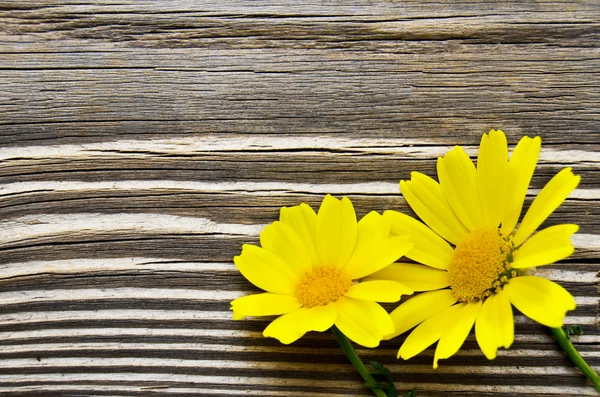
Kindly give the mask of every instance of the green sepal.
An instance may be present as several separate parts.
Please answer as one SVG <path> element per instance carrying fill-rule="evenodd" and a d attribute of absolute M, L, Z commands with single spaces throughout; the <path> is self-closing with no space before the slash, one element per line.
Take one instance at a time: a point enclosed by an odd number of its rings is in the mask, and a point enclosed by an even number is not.
<path fill-rule="evenodd" d="M 403 397 L 416 397 L 417 395 L 417 389 L 415 386 L 410 392 L 406 393 Z"/>
<path fill-rule="evenodd" d="M 570 340 L 570 336 L 578 336 L 584 334 L 580 325 L 570 325 L 564 328 L 564 329 L 567 336 Z"/>
<path fill-rule="evenodd" d="M 376 379 L 380 377 L 382 381 L 377 383 L 378 387 L 386 392 L 388 397 L 400 397 L 394 383 L 390 370 L 380 363 L 374 361 L 370 361 L 369 364 L 373 367 L 374 371 L 369 371 Z"/>

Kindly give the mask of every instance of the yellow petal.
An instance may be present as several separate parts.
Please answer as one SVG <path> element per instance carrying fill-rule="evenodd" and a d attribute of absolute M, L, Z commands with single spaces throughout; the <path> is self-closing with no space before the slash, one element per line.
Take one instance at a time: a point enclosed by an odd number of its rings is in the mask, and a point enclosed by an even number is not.
<path fill-rule="evenodd" d="M 413 290 L 398 282 L 387 280 L 375 280 L 371 281 L 366 281 L 352 285 L 349 290 L 345 294 L 345 296 L 358 299 L 380 302 L 395 302 L 399 301 L 402 295 L 409 295 L 413 293 Z"/>
<path fill-rule="evenodd" d="M 510 302 L 520 311 L 526 316 L 543 325 L 554 328 L 562 326 L 567 311 L 575 309 L 576 305 L 575 301 L 571 294 L 559 285 L 549 280 L 534 276 L 513 277 L 504 288 Z"/>
<path fill-rule="evenodd" d="M 515 235 L 513 240 L 516 246 L 524 242 L 567 197 L 577 186 L 580 181 L 580 176 L 573 175 L 570 167 L 562 170 L 551 179 L 535 198 L 524 217 Z"/>
<path fill-rule="evenodd" d="M 460 348 L 466 339 L 473 326 L 481 307 L 481 301 L 468 302 L 456 315 L 448 325 L 441 336 L 434 355 L 434 369 L 438 367 L 438 359 L 447 359 L 456 353 Z"/>
<path fill-rule="evenodd" d="M 330 328 L 335 322 L 338 316 L 338 309 L 336 303 L 331 303 L 324 306 L 318 306 L 307 309 L 303 323 L 300 325 L 303 332 L 314 331 L 323 332 Z"/>
<path fill-rule="evenodd" d="M 351 257 L 343 268 L 345 273 L 353 279 L 361 278 L 381 269 L 386 266 L 392 263 L 403 255 L 413 247 L 413 243 L 408 241 L 409 236 L 389 237 L 390 226 L 388 221 L 378 213 L 373 211 L 362 218 L 358 225 L 358 229 L 356 245 Z"/>
<path fill-rule="evenodd" d="M 269 292 L 280 294 L 293 295 L 295 291 L 295 287 L 299 280 L 296 274 L 274 254 L 262 248 L 245 244 L 243 246 L 241 255 L 234 257 L 234 262 L 237 268 L 246 279 L 256 286 Z"/>
<path fill-rule="evenodd" d="M 506 203 L 504 218 L 501 227 L 501 233 L 505 236 L 511 233 L 517 224 L 530 182 L 534 172 L 540 152 L 541 140 L 539 137 L 531 138 L 525 136 L 518 143 L 510 158 L 508 165 L 508 177 Z"/>
<path fill-rule="evenodd" d="M 460 302 L 459 304 L 445 308 L 428 318 L 424 321 L 410 333 L 398 351 L 398 358 L 409 359 L 420 353 L 437 341 L 438 341 L 446 328 L 462 309 L 466 305 Z"/>
<path fill-rule="evenodd" d="M 272 337 L 279 340 L 282 344 L 289 344 L 295 341 L 304 335 L 306 333 L 302 329 L 301 325 L 304 321 L 307 309 L 301 307 L 300 309 L 290 312 L 279 317 L 270 323 L 263 332 L 263 336 L 268 337 Z"/>
<path fill-rule="evenodd" d="M 304 203 L 291 207 L 282 207 L 280 211 L 280 221 L 292 228 L 302 241 L 310 256 L 313 266 L 315 266 L 319 263 L 316 245 L 316 228 L 317 216 L 313 209 L 308 205 Z"/>
<path fill-rule="evenodd" d="M 409 250 L 413 247 L 413 243 L 408 241 L 408 236 L 397 236 L 388 238 L 381 240 L 369 247 L 364 247 L 357 255 L 353 256 L 351 265 L 344 267 L 344 271 L 353 279 L 361 278 L 369 275 L 391 264 Z"/>
<path fill-rule="evenodd" d="M 418 262 L 439 269 L 447 269 L 453 254 L 453 250 L 450 245 L 430 228 L 417 220 L 409 216 L 396 211 L 389 210 L 384 212 L 383 217 L 389 220 L 391 227 L 391 233 L 398 236 L 405 235 L 410 235 L 410 240 L 414 245 L 412 249 L 404 255 Z"/>
<path fill-rule="evenodd" d="M 389 237 L 391 226 L 388 220 L 383 217 L 377 211 L 371 211 L 358 222 L 357 229 L 357 246 L 361 243 L 376 241 Z"/>
<path fill-rule="evenodd" d="M 572 224 L 562 224 L 549 227 L 535 234 L 524 243 L 513 255 L 514 261 L 511 265 L 514 268 L 525 268 L 534 267 L 551 264 L 568 257 L 574 252 L 574 248 L 571 242 L 570 237 L 579 229 L 578 225 Z"/>
<path fill-rule="evenodd" d="M 443 157 L 438 158 L 437 166 L 438 176 L 441 188 L 448 202 L 460 220 L 466 227 L 470 231 L 486 227 L 480 196 L 477 188 L 476 171 L 475 167 L 466 152 L 459 146 L 456 146 Z"/>
<path fill-rule="evenodd" d="M 262 316 L 279 315 L 287 313 L 300 308 L 302 305 L 294 296 L 269 293 L 262 293 L 245 296 L 237 299 L 231 302 L 231 310 L 233 310 L 233 316 L 234 320 L 238 320 L 242 319 L 246 316 Z"/>
<path fill-rule="evenodd" d="M 437 182 L 425 175 L 417 172 L 412 172 L 410 181 L 400 181 L 400 190 L 405 199 L 414 211 L 428 226 L 445 239 L 456 245 L 468 236 L 469 232 L 456 216 L 443 194 L 440 186 Z"/>
<path fill-rule="evenodd" d="M 504 291 L 503 291 L 489 297 L 483 304 L 475 324 L 476 338 L 481 350 L 490 361 L 495 358 L 497 354 L 497 348 L 502 346 L 508 349 L 514 340 L 514 321 L 511 305 Z"/>
<path fill-rule="evenodd" d="M 327 266 L 341 267 L 345 265 L 354 250 L 357 236 L 357 224 L 355 211 L 349 199 L 345 197 L 339 200 L 328 194 L 324 199 L 319 210 L 317 217 L 316 235 L 317 239 L 317 249 L 321 264 Z"/>
<path fill-rule="evenodd" d="M 385 339 L 390 339 L 414 327 L 428 318 L 432 317 L 437 313 L 453 305 L 457 300 L 450 289 L 445 290 L 426 292 L 415 296 L 409 299 L 396 308 L 390 315 L 395 328 L 393 332 L 385 335 Z"/>
<path fill-rule="evenodd" d="M 378 304 L 375 302 L 342 297 L 335 303 L 338 305 L 339 313 L 335 324 L 341 332 L 354 342 L 365 347 L 375 347 L 379 345 L 383 335 L 393 332 L 393 324 L 387 312 Z"/>
<path fill-rule="evenodd" d="M 447 287 L 449 283 L 448 271 L 434 269 L 430 267 L 412 263 L 395 263 L 386 267 L 379 271 L 372 274 L 367 278 L 368 280 L 375 279 L 391 280 L 396 281 L 415 291 L 426 291 L 435 290 Z"/>
<path fill-rule="evenodd" d="M 476 173 L 478 190 L 481 198 L 482 207 L 487 227 L 492 228 L 497 228 L 500 224 L 505 213 L 507 182 L 508 156 L 507 142 L 504 133 L 500 130 L 492 130 L 487 134 L 482 135 L 478 156 Z"/>
<path fill-rule="evenodd" d="M 264 228 L 260 234 L 260 242 L 262 247 L 279 257 L 290 269 L 297 277 L 301 278 L 306 272 L 310 272 L 312 268 L 310 256 L 304 244 L 300 238 L 291 227 L 281 222 L 276 221 Z"/>

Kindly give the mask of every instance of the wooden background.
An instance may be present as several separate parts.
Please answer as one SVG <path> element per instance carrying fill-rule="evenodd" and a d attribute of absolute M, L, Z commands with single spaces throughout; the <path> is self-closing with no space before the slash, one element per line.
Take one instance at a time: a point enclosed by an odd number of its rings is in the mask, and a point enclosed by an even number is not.
<path fill-rule="evenodd" d="M 563 263 L 537 270 L 541 274 L 559 282 L 577 297 L 578 307 L 565 321 L 583 326 L 584 335 L 572 339 L 592 365 L 600 370 L 600 330 L 597 324 L 600 217 L 600 3 L 596 1 L 471 1 L 455 4 L 431 1 L 143 1 L 0 1 L 0 396 L 369 396 L 329 333 L 313 333 L 288 347 L 261 336 L 264 319 L 231 320 L 229 300 L 257 290 L 239 275 L 231 262 L 243 243 L 257 243 L 260 228 L 277 218 L 279 207 L 306 202 L 316 207 L 326 192 L 351 197 L 360 216 L 370 210 L 397 209 L 410 213 L 397 187 L 415 169 L 435 176 L 435 159 L 458 143 L 475 155 L 480 136 L 492 128 L 504 129 L 512 146 L 524 135 L 543 137 L 543 148 L 528 200 L 560 169 L 570 165 L 583 178 L 580 187 L 546 223 L 575 222 L 582 226 L 575 238 L 576 253 Z M 435 370 L 431 369 L 432 351 L 406 362 L 394 359 L 402 338 L 384 343 L 378 350 L 360 349 L 362 357 L 389 365 L 401 390 L 419 386 L 420 396 L 539 396 L 592 395 L 597 394 L 560 351 L 546 329 L 519 315 L 514 346 L 492 362 L 485 359 L 471 336 L 462 351 Z"/>

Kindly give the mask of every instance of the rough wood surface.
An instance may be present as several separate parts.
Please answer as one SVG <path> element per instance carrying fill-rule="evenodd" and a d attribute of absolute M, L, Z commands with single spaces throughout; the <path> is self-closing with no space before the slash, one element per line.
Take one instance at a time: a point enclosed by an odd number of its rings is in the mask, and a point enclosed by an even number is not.
<path fill-rule="evenodd" d="M 434 176 L 436 158 L 458 143 L 474 155 L 481 134 L 492 128 L 503 128 L 513 146 L 522 135 L 541 135 L 544 147 L 527 202 L 561 167 L 572 166 L 583 183 L 546 223 L 575 222 L 582 227 L 574 239 L 577 249 L 570 260 L 538 270 L 574 293 L 579 306 L 566 320 L 583 326 L 584 335 L 572 339 L 592 365 L 600 370 L 600 330 L 597 325 L 600 202 L 600 4 L 596 1 L 472 1 L 457 3 L 410 1 L 159 1 L 105 0 L 99 1 L 0 1 L 0 396 L 369 396 L 329 333 L 314 333 L 287 347 L 260 335 L 267 322 L 259 318 L 233 322 L 228 301 L 254 290 L 231 263 L 243 243 L 256 243 L 261 226 L 276 219 L 279 207 L 306 202 L 317 206 L 325 193 L 350 196 L 361 216 L 369 210 L 397 209 L 411 213 L 398 191 L 398 181 L 419 170 Z M 422 396 L 537 396 L 596 395 L 590 385 L 567 360 L 544 328 L 518 315 L 514 347 L 487 362 L 471 336 L 456 356 L 431 370 L 432 350 L 405 363 L 394 358 L 402 337 L 373 350 L 360 349 L 362 357 L 389 365 L 401 390 L 417 385 Z"/>

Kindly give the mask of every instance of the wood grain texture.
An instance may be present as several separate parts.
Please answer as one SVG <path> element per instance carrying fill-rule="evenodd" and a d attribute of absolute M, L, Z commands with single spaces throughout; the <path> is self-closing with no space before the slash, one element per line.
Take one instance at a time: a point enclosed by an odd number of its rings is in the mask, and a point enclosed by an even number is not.
<path fill-rule="evenodd" d="M 398 191 L 398 180 L 409 178 L 411 170 L 435 175 L 435 159 L 459 143 L 475 158 L 480 135 L 492 128 L 504 129 L 512 146 L 524 135 L 543 137 L 543 149 L 525 206 L 555 173 L 569 165 L 583 178 L 580 186 L 544 224 L 579 223 L 574 256 L 537 272 L 560 283 L 574 295 L 579 307 L 566 318 L 567 324 L 581 324 L 585 334 L 572 340 L 595 369 L 600 369 L 597 274 L 600 269 L 600 112 L 600 4 L 595 1 L 471 1 L 458 3 L 410 1 L 153 1 L 98 1 L 0 1 L 0 396 L 369 396 L 329 333 L 311 333 L 289 347 L 261 336 L 267 319 L 231 320 L 229 301 L 257 290 L 236 271 L 232 259 L 245 243 L 257 243 L 261 227 L 277 218 L 280 207 L 305 202 L 317 207 L 325 193 L 350 196 L 360 216 L 372 210 L 396 209 L 413 214 Z M 491 362 L 482 355 L 472 335 L 457 355 L 431 370 L 432 350 L 405 362 L 394 359 L 403 336 L 376 349 L 359 349 L 360 356 L 389 366 L 400 390 L 418 386 L 421 396 L 532 396 L 597 395 L 590 385 L 566 359 L 545 328 L 517 314 L 515 343 Z"/>

